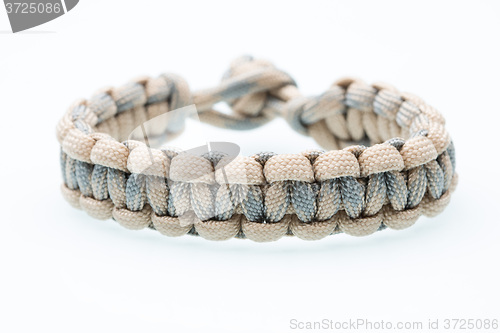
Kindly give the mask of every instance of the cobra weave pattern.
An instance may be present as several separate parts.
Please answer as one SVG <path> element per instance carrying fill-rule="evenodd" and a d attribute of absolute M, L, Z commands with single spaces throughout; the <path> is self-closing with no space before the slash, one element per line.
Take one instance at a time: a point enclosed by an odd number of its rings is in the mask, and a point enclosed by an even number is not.
<path fill-rule="evenodd" d="M 198 235 L 211 240 L 225 240 L 233 237 L 246 238 L 256 241 L 274 241 L 285 235 L 293 235 L 310 241 L 341 232 L 357 236 L 367 235 L 384 228 L 403 229 L 413 225 L 420 215 L 435 216 L 445 208 L 457 183 L 454 146 L 444 126 L 445 121 L 438 111 L 416 96 L 400 92 L 386 84 L 368 84 L 356 79 L 343 79 L 336 82 L 323 94 L 313 97 L 302 96 L 290 76 L 266 61 L 244 57 L 234 61 L 218 87 L 191 93 L 185 80 L 173 74 L 165 74 L 156 78 L 140 78 L 122 87 L 103 89 L 87 100 L 78 100 L 69 109 L 58 125 L 57 136 L 61 145 L 62 193 L 70 204 L 99 219 L 114 219 L 129 229 L 153 228 L 168 236 Z M 325 150 L 312 150 L 295 154 L 258 153 L 252 156 L 233 156 L 213 151 L 200 155 L 189 154 L 167 146 L 155 150 L 142 142 L 128 139 L 130 133 L 138 126 L 169 112 L 193 104 L 196 108 L 202 121 L 219 127 L 237 129 L 252 129 L 268 122 L 278 115 L 284 117 L 294 129 L 303 134 L 312 136 Z M 233 110 L 232 114 L 219 113 L 212 106 L 219 102 L 227 102 Z M 183 119 L 173 119 L 167 130 L 179 134 L 183 127 Z"/>

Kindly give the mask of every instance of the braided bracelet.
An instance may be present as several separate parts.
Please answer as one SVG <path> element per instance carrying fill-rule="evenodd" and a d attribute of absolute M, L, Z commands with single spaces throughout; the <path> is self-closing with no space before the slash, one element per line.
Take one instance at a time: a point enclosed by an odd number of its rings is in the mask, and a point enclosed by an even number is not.
<path fill-rule="evenodd" d="M 445 121 L 439 112 L 416 96 L 400 92 L 386 84 L 369 85 L 354 79 L 343 79 L 336 82 L 324 93 L 315 97 L 302 97 L 291 77 L 266 61 L 243 57 L 233 63 L 218 87 L 191 93 L 184 79 L 172 74 L 165 74 L 157 78 L 141 78 L 119 88 L 104 89 L 87 100 L 80 100 L 73 104 L 58 125 L 57 136 L 61 146 L 62 194 L 69 203 L 98 219 L 113 219 L 129 229 L 152 228 L 167 236 L 198 235 L 210 240 L 225 240 L 233 237 L 246 238 L 259 242 L 276 240 L 285 235 L 294 235 L 305 240 L 315 240 L 341 232 L 356 236 L 368 235 L 385 228 L 404 229 L 414 224 L 420 215 L 435 216 L 445 208 L 456 185 L 454 145 L 444 127 Z M 155 149 L 140 141 L 127 139 L 134 128 L 161 115 L 194 104 L 201 121 L 224 128 L 252 129 L 268 122 L 278 115 L 284 117 L 294 129 L 303 134 L 312 136 L 326 151 L 314 150 L 293 154 L 258 153 L 250 157 L 230 156 L 214 151 L 199 155 L 180 152 L 167 146 Z M 212 106 L 219 102 L 227 102 L 232 108 L 232 114 L 217 112 Z M 178 134 L 183 127 L 173 120 L 167 129 Z"/>

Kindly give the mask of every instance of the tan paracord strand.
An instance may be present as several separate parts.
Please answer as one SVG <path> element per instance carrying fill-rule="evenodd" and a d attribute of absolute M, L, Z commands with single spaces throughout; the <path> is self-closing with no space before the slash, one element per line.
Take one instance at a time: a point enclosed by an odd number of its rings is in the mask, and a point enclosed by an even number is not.
<path fill-rule="evenodd" d="M 359 80 L 343 79 L 336 82 L 323 94 L 313 97 L 302 96 L 290 76 L 266 61 L 243 57 L 236 60 L 216 88 L 191 93 L 186 82 L 174 74 L 164 74 L 157 78 L 141 78 L 122 87 L 103 89 L 87 100 L 76 101 L 58 124 L 57 137 L 61 145 L 62 194 L 69 203 L 98 219 L 113 219 L 129 229 L 154 228 L 166 236 L 197 235 L 210 240 L 225 240 L 233 237 L 246 238 L 259 242 L 274 241 L 286 235 L 294 235 L 305 240 L 316 240 L 341 232 L 356 236 L 368 235 L 387 227 L 400 230 L 412 226 L 421 215 L 434 216 L 440 213 L 449 202 L 458 180 L 455 170 L 455 150 L 440 113 L 416 96 L 400 92 L 386 84 L 369 85 Z M 216 149 L 200 154 L 186 152 L 167 146 L 156 149 L 147 145 L 154 140 L 159 141 L 179 135 L 183 131 L 185 117 L 182 112 L 170 112 L 193 104 L 201 121 L 220 127 L 243 130 L 256 128 L 282 115 L 298 133 L 311 136 L 328 151 L 312 150 L 294 154 L 259 153 L 249 157 L 232 155 Z M 219 113 L 212 106 L 219 102 L 227 102 L 233 110 L 232 114 Z M 147 141 L 132 134 L 139 128 L 144 132 L 147 126 Z"/>

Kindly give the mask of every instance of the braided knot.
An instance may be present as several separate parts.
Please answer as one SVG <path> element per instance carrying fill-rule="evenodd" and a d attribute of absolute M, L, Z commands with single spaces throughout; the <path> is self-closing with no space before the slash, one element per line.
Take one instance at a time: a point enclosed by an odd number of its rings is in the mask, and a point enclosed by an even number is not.
<path fill-rule="evenodd" d="M 288 74 L 278 69 L 270 62 L 247 56 L 239 58 L 232 62 L 229 70 L 225 73 L 219 87 L 200 92 L 195 97 L 195 102 L 200 113 L 200 118 L 204 121 L 221 127 L 237 129 L 249 129 L 261 126 L 274 118 L 280 111 L 280 103 L 287 102 L 297 91 L 295 82 Z M 230 105 L 234 113 L 229 115 L 221 113 L 211 109 L 214 104 L 221 101 L 225 101 Z"/>
<path fill-rule="evenodd" d="M 281 88 L 291 85 L 295 86 L 293 79 L 287 74 L 278 69 L 271 63 L 265 60 L 255 59 L 251 57 L 240 57 L 234 61 L 224 76 L 223 81 L 231 83 L 231 88 L 226 91 L 226 97 L 230 99 L 229 103 L 235 113 L 245 118 L 262 117 L 270 116 L 266 112 L 266 107 L 272 98 L 276 96 L 276 92 Z"/>

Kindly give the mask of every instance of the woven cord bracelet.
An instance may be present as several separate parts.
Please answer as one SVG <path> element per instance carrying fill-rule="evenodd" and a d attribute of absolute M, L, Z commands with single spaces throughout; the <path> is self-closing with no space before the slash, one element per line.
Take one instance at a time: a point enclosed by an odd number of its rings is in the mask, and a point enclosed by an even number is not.
<path fill-rule="evenodd" d="M 101 90 L 89 99 L 76 101 L 58 124 L 57 136 L 61 145 L 62 191 L 64 198 L 74 207 L 82 209 L 96 219 L 113 219 L 129 229 L 153 228 L 166 236 L 197 235 L 210 240 L 225 240 L 233 237 L 249 239 L 260 242 L 277 240 L 286 235 L 294 235 L 305 240 L 315 240 L 341 232 L 356 236 L 364 236 L 386 228 L 403 229 L 413 225 L 420 215 L 435 216 L 445 208 L 457 183 L 454 146 L 444 126 L 446 122 L 439 112 L 414 95 L 399 92 L 388 84 L 368 84 L 356 79 L 343 79 L 336 82 L 324 93 L 315 97 L 302 97 L 291 77 L 266 61 L 245 57 L 235 60 L 218 87 L 191 93 L 185 80 L 171 73 L 155 78 L 141 78 L 121 87 Z M 253 129 L 281 115 L 298 132 L 313 137 L 325 150 L 312 150 L 295 154 L 259 153 L 249 157 L 239 156 L 230 157 L 220 152 L 212 151 L 202 155 L 185 154 L 167 146 L 155 149 L 140 141 L 129 139 L 129 134 L 137 127 L 163 114 L 194 104 L 201 121 L 224 128 Z M 212 106 L 219 102 L 225 102 L 232 107 L 232 114 L 217 112 Z M 182 127 L 175 125 L 179 134 Z"/>

